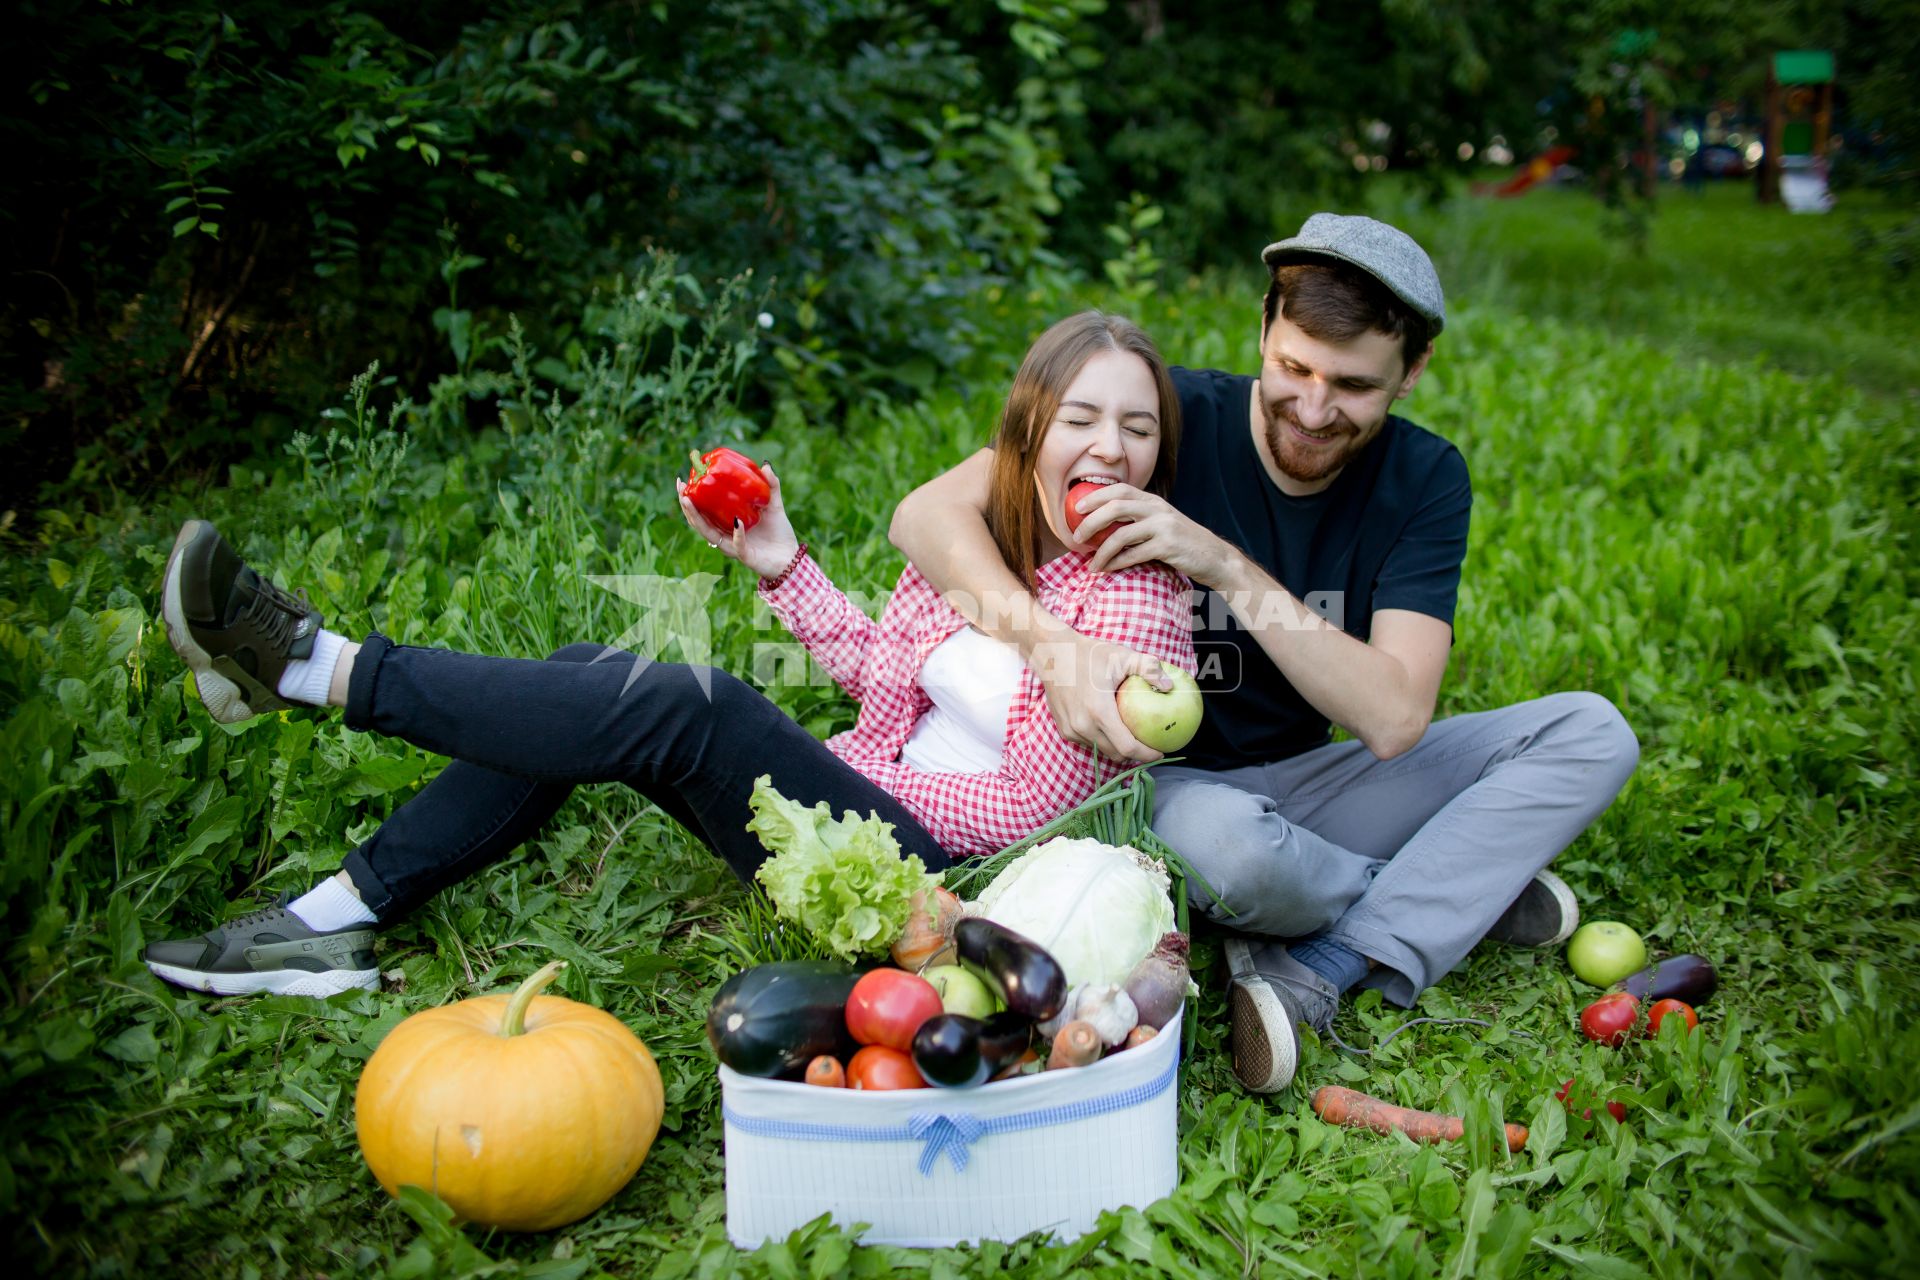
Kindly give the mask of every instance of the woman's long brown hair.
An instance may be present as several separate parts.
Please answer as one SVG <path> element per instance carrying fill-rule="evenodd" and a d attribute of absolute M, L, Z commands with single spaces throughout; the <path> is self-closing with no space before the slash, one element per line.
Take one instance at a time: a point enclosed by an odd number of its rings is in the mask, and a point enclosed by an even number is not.
<path fill-rule="evenodd" d="M 1164 498 L 1171 493 L 1180 438 L 1180 407 L 1165 363 L 1151 339 L 1129 319 L 1092 310 L 1075 314 L 1052 325 L 1033 343 L 1014 378 L 994 441 L 987 522 L 1005 563 L 1030 590 L 1034 589 L 1038 535 L 1034 479 L 1038 452 L 1068 388 L 1091 356 L 1105 350 L 1134 354 L 1145 362 L 1156 384 L 1160 430 L 1157 462 L 1145 489 Z"/>

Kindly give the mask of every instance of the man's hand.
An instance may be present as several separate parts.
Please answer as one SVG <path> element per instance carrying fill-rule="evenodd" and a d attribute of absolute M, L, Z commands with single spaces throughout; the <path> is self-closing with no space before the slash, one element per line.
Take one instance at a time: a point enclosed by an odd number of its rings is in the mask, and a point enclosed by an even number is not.
<path fill-rule="evenodd" d="M 1066 632 L 1066 638 L 1037 645 L 1031 660 L 1045 692 L 1052 717 L 1063 736 L 1111 759 L 1147 763 L 1160 759 L 1162 755 L 1138 741 L 1119 717 L 1115 691 L 1128 676 L 1138 674 L 1164 692 L 1172 687 L 1156 658 L 1114 643 Z"/>
<path fill-rule="evenodd" d="M 1202 584 L 1217 585 L 1236 552 L 1232 545 L 1175 509 L 1168 501 L 1125 484 L 1113 484 L 1083 498 L 1080 505 L 1085 517 L 1075 537 L 1082 543 L 1088 542 L 1103 529 L 1111 527 L 1112 532 L 1091 558 L 1089 567 L 1096 572 L 1116 572 L 1133 566 L 1158 561 Z"/>

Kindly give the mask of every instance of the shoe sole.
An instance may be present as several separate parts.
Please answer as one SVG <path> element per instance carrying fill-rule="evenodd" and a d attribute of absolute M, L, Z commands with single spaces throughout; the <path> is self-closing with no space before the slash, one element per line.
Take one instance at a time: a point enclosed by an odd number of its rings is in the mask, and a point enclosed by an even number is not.
<path fill-rule="evenodd" d="M 220 995 L 233 995 L 269 993 L 323 998 L 353 990 L 378 990 L 380 976 L 378 969 L 315 972 L 287 969 L 240 973 L 217 973 L 146 961 L 147 967 L 158 977 L 180 987 Z"/>
<path fill-rule="evenodd" d="M 1563 925 L 1555 935 L 1539 945 L 1545 947 L 1556 946 L 1567 941 L 1578 928 L 1580 920 L 1579 902 L 1570 888 L 1560 877 L 1544 869 L 1536 877 L 1552 894 L 1561 908 Z"/>
<path fill-rule="evenodd" d="M 168 559 L 163 586 L 162 612 L 168 639 L 174 650 L 188 666 L 203 705 L 215 722 L 237 723 L 268 711 L 284 709 L 293 705 L 269 694 L 254 695 L 252 703 L 236 677 L 245 679 L 244 674 L 233 668 L 230 659 L 216 659 L 194 642 L 181 597 L 180 568 L 185 547 L 207 522 L 191 519 L 182 526 Z M 231 669 L 231 676 L 221 670 L 222 664 Z"/>
<path fill-rule="evenodd" d="M 1298 1041 L 1287 1010 L 1265 980 L 1257 976 L 1234 982 L 1229 992 L 1231 1032 L 1230 1045 L 1233 1069 L 1239 1082 L 1252 1093 L 1274 1093 L 1286 1089 L 1292 1082 L 1298 1066 Z"/>

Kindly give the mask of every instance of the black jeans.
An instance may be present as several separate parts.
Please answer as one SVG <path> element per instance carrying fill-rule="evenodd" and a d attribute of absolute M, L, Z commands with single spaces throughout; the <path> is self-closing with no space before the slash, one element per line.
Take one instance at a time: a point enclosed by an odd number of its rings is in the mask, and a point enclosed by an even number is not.
<path fill-rule="evenodd" d="M 946 868 L 951 860 L 901 802 L 839 758 L 754 688 L 721 670 L 655 662 L 634 673 L 635 656 L 593 644 L 568 645 L 545 661 L 488 657 L 404 646 L 373 633 L 357 656 L 344 715 L 348 727 L 393 736 L 453 760 L 342 863 L 364 901 L 383 923 L 399 917 L 445 887 L 506 856 L 541 828 L 577 785 L 620 781 L 634 788 L 699 836 L 745 880 L 769 854 L 746 828 L 754 779 L 766 773 L 784 796 L 807 805 L 826 800 L 836 816 L 849 809 L 891 822 L 903 854 L 917 854 L 931 871 Z"/>

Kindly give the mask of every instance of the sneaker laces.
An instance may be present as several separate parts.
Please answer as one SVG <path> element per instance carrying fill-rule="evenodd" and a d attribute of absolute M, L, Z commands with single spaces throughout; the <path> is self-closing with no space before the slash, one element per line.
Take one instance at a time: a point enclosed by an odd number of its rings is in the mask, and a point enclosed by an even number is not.
<path fill-rule="evenodd" d="M 253 596 L 241 614 L 277 651 L 283 652 L 290 648 L 299 625 L 312 611 L 313 607 L 304 588 L 290 594 L 254 571 Z"/>
<path fill-rule="evenodd" d="M 223 927 L 228 930 L 237 932 L 249 927 L 261 925 L 276 917 L 293 914 L 286 909 L 291 900 L 289 895 L 281 894 L 272 903 L 226 922 Z"/>

